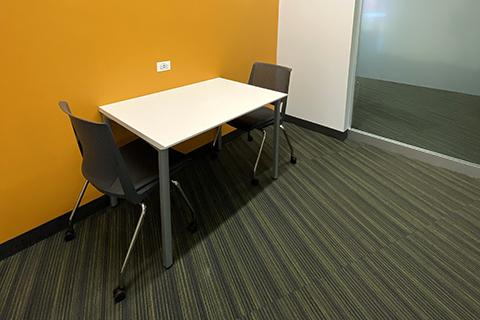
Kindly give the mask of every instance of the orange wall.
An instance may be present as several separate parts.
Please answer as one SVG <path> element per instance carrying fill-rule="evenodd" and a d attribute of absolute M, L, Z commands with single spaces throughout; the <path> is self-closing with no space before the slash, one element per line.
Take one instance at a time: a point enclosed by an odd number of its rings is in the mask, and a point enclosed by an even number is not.
<path fill-rule="evenodd" d="M 92 1 L 70 0 L 34 0 L 30 1 L 2 0 L 0 10 L 0 244 L 50 220 L 71 209 L 81 187 L 80 158 L 70 124 L 56 105 L 61 98 L 69 101 L 74 112 L 80 116 L 99 120 L 97 106 L 111 102 L 219 76 L 242 81 L 247 81 L 250 66 L 255 60 L 275 62 L 276 48 L 278 0 L 193 0 L 189 1 L 167 0 L 104 0 Z M 155 73 L 155 61 L 171 60 L 173 68 L 171 72 Z M 88 202 L 98 196 L 98 192 L 90 190 L 83 202 Z M 186 150 L 192 147 L 191 143 L 183 146 Z"/>

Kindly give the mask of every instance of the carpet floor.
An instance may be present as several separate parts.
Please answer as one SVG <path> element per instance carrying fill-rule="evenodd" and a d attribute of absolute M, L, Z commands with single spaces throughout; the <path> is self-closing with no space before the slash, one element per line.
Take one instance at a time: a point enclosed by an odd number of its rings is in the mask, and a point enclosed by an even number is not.
<path fill-rule="evenodd" d="M 227 144 L 215 161 L 207 154 L 196 154 L 192 163 L 175 177 L 180 181 L 200 215 L 199 229 L 194 235 L 186 231 L 188 209 L 172 189 L 172 203 L 175 264 L 167 271 L 161 265 L 161 244 L 158 196 L 156 192 L 147 200 L 148 214 L 127 269 L 127 299 L 114 305 L 112 291 L 118 284 L 118 273 L 139 213 L 139 208 L 124 202 L 113 208 L 107 208 L 76 224 L 77 239 L 64 243 L 61 232 L 0 262 L 0 319 L 478 319 L 480 315 L 480 181 L 351 141 L 341 142 L 287 123 L 299 159 L 296 165 L 289 164 L 288 148 L 282 142 L 280 176 L 275 182 L 270 177 L 271 152 L 265 152 L 259 167 L 260 187 L 250 185 L 250 174 L 260 138 L 256 133 L 253 142 L 247 142 L 245 135 Z M 271 130 L 269 133 L 265 150 L 271 150 Z"/>

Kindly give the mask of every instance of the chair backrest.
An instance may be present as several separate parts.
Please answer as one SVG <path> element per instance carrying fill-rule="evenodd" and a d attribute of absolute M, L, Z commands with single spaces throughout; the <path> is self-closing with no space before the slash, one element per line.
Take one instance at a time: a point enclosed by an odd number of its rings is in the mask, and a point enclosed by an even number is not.
<path fill-rule="evenodd" d="M 67 102 L 61 101 L 59 103 L 60 109 L 69 116 L 77 141 L 83 159 L 82 164 L 82 173 L 87 180 L 100 191 L 108 195 L 113 195 L 123 197 L 134 203 L 138 202 L 139 196 L 135 189 L 125 163 L 115 142 L 111 128 L 107 123 L 99 123 L 86 120 L 77 117 L 72 114 Z M 121 188 L 114 188 L 120 184 Z M 115 189 L 116 193 L 111 191 Z"/>
<path fill-rule="evenodd" d="M 260 87 L 281 92 L 288 94 L 289 88 L 290 76 L 292 69 L 290 68 L 278 65 L 259 62 L 253 64 L 249 80 L 249 84 Z M 286 112 L 287 102 L 287 97 L 276 103 L 281 103 L 281 116 L 282 122 Z"/>

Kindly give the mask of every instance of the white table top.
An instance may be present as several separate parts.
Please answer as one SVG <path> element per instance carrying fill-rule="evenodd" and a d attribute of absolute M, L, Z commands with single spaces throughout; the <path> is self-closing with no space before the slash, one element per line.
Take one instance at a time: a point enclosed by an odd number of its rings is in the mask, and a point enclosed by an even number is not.
<path fill-rule="evenodd" d="M 286 94 L 220 78 L 210 80 L 139 97 L 101 106 L 100 111 L 104 116 L 116 122 L 137 135 L 159 150 L 163 150 L 182 142 L 263 106 L 286 97 Z"/>

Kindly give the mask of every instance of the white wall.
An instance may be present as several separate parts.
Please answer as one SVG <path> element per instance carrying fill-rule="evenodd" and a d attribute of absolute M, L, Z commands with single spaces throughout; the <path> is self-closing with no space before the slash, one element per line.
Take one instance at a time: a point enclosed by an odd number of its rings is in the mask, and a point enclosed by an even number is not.
<path fill-rule="evenodd" d="M 480 0 L 364 0 L 358 62 L 358 76 L 391 81 L 472 94 L 480 95 Z"/>
<path fill-rule="evenodd" d="M 354 22 L 355 0 L 280 0 L 279 25 L 277 60 L 279 64 L 293 67 L 287 113 L 290 115 L 340 131 L 348 130 L 348 111 L 347 107 L 352 36 Z"/>

